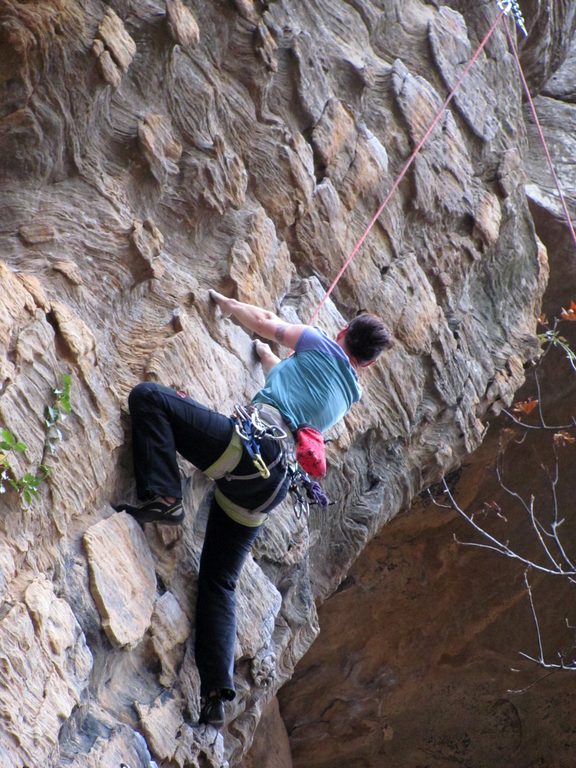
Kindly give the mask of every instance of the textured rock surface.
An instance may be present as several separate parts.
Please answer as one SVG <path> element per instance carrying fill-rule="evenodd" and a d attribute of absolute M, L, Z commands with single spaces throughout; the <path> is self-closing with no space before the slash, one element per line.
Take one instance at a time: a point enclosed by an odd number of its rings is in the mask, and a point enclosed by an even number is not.
<path fill-rule="evenodd" d="M 281 713 L 270 713 L 271 722 L 261 723 L 270 733 L 287 726 L 290 740 L 289 766 L 400 765 L 407 768 L 464 764 L 476 768 L 492 765 L 571 767 L 576 746 L 571 699 L 572 672 L 549 674 L 518 654 L 538 655 L 537 639 L 523 577 L 524 568 L 493 553 L 464 546 L 460 542 L 487 543 L 451 511 L 434 507 L 426 499 L 390 523 L 370 542 L 337 591 L 319 610 L 320 637 L 297 667 L 294 678 L 280 693 Z M 528 498 L 534 494 L 536 514 L 547 524 L 552 518 L 551 482 L 542 465 L 553 467 L 549 435 L 529 432 L 527 436 L 506 417 L 495 420 L 481 449 L 468 459 L 463 472 L 451 481 L 459 503 L 488 530 L 524 556 L 547 565 L 525 511 L 502 489 L 493 470 L 498 444 L 506 446 L 503 469 L 506 486 Z M 531 579 L 546 662 L 557 663 L 560 652 L 567 663 L 573 662 L 573 586 L 565 580 L 532 572 Z M 576 291 L 573 256 L 574 244 L 561 222 L 552 223 L 541 211 L 535 213 L 538 229 L 553 254 L 552 275 L 544 306 L 550 318 Z M 555 353 L 538 373 L 547 424 L 567 424 L 572 419 L 576 384 L 562 353 Z M 574 445 L 561 450 L 556 496 L 563 522 L 561 538 L 573 558 Z M 254 750 L 263 768 L 285 764 L 267 759 L 261 749 L 268 736 L 258 730 Z M 574 349 L 576 339 L 573 324 L 564 323 L 562 331 Z M 538 396 L 532 377 L 518 398 Z"/>
<path fill-rule="evenodd" d="M 306 322 L 371 217 L 494 14 L 488 3 L 470 12 L 423 3 L 314 1 L 308 4 L 142 0 L 8 2 L 0 9 L 0 374 L 0 423 L 28 447 L 7 456 L 17 478 L 50 468 L 37 499 L 27 506 L 10 487 L 1 500 L 0 530 L 3 654 L 10 673 L 0 684 L 5 727 L 2 759 L 9 765 L 74 765 L 184 766 L 236 764 L 249 745 L 260 714 L 318 633 L 314 599 L 332 593 L 371 537 L 427 486 L 455 467 L 482 441 L 485 417 L 510 401 L 524 378 L 523 365 L 537 353 L 534 332 L 547 270 L 524 193 L 525 116 L 502 29 L 497 30 L 477 66 L 346 273 L 319 320 L 330 333 L 363 306 L 383 314 L 398 340 L 385 363 L 365 373 L 366 399 L 332 435 L 327 489 L 338 504 L 306 521 L 296 519 L 287 504 L 271 518 L 242 577 L 237 655 L 238 694 L 222 736 L 192 726 L 198 714 L 198 679 L 191 652 L 196 575 L 210 485 L 184 463 L 186 520 L 181 533 L 148 526 L 144 535 L 114 514 L 108 502 L 133 494 L 126 395 L 144 377 L 179 387 L 227 412 L 263 383 L 246 334 L 207 305 L 207 290 L 212 286 Z M 72 374 L 72 414 L 54 430 L 44 421 L 66 371 Z M 565 13 L 546 45 L 563 59 L 568 46 L 553 41 L 572 23 Z M 109 553 L 94 545 L 100 530 L 115 530 Z M 98 576 L 123 581 L 115 596 L 98 586 Z M 118 607 L 143 610 L 123 627 Z M 27 653 L 40 670 L 28 689 Z M 121 565 L 106 558 L 116 551 L 125 561 Z"/>
<path fill-rule="evenodd" d="M 24 591 L 22 602 L 12 604 L 5 602 L 0 627 L 0 640 L 2 651 L 2 680 L 0 690 L 0 710 L 2 714 L 2 731 L 0 735 L 0 757 L 3 765 L 19 768 L 29 765 L 48 764 L 57 747 L 60 728 L 83 698 L 88 686 L 92 663 L 92 658 L 84 635 L 67 602 L 55 595 L 52 584 L 38 576 Z"/>
<path fill-rule="evenodd" d="M 293 767 L 361 766 L 365 768 L 389 766 L 442 768 L 453 765 L 570 768 L 576 746 L 570 697 L 573 673 L 548 674 L 518 654 L 537 655 L 537 640 L 521 566 L 489 552 L 464 546 L 454 541 L 489 543 L 475 535 L 469 525 L 448 510 L 435 507 L 423 500 L 389 524 L 372 540 L 333 596 L 319 609 L 320 637 L 296 669 L 294 679 L 280 692 L 281 714 L 275 714 L 270 728 L 288 727 Z M 503 416 L 495 420 L 481 449 L 467 459 L 462 473 L 451 479 L 458 502 L 485 528 L 526 557 L 548 564 L 525 512 L 496 480 L 493 460 L 500 446 L 506 446 L 502 468 L 505 485 L 529 500 L 533 494 L 535 510 L 544 524 L 552 520 L 553 506 L 550 477 L 543 468 L 554 466 L 549 433 L 524 432 Z M 551 319 L 576 297 L 576 252 L 530 111 L 525 107 L 529 139 L 527 188 L 537 232 L 549 251 L 551 275 L 542 309 Z M 576 181 L 571 160 L 575 118 L 573 62 L 571 56 L 544 86 L 536 105 L 572 216 L 576 217 Z M 565 580 L 532 572 L 531 579 L 546 661 L 555 664 L 561 652 L 567 664 L 573 661 L 573 587 Z M 532 375 L 517 399 L 539 398 L 548 424 L 569 424 L 573 418 L 576 386 L 563 352 L 550 353 L 538 372 L 540 392 Z M 555 494 L 563 522 L 561 538 L 573 558 L 574 522 L 573 515 L 574 447 L 559 450 L 560 463 Z M 576 339 L 573 323 L 563 323 L 560 330 L 574 350 Z M 267 739 L 259 730 L 254 751 Z M 277 765 L 262 755 L 262 768 Z M 539 423 L 533 415 L 527 423 Z"/>
<path fill-rule="evenodd" d="M 113 516 L 90 527 L 83 538 L 91 576 L 91 592 L 102 618 L 102 627 L 111 641 L 121 647 L 134 647 L 142 640 L 150 625 L 155 600 L 156 582 L 153 560 L 143 532 L 135 520 L 124 512 Z M 157 615 L 162 615 L 162 609 L 166 604 L 166 599 L 159 599 L 156 607 Z"/>

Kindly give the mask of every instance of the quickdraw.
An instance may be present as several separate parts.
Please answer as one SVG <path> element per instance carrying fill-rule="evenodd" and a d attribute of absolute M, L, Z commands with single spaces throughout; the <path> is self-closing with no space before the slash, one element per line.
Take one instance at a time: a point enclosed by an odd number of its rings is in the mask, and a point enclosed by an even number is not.
<path fill-rule="evenodd" d="M 232 417 L 235 422 L 235 430 L 243 441 L 253 463 L 259 474 L 265 479 L 270 478 L 270 471 L 263 459 L 260 452 L 260 442 L 265 436 L 277 440 L 285 440 L 287 436 L 286 432 L 276 425 L 263 423 L 256 408 L 251 406 L 247 407 L 236 405 Z"/>
<path fill-rule="evenodd" d="M 529 36 L 525 25 L 525 21 L 517 0 L 497 0 L 497 4 L 499 8 L 505 15 L 513 14 L 516 24 L 526 37 Z"/>
<path fill-rule="evenodd" d="M 288 474 L 290 481 L 289 491 L 293 497 L 294 511 L 297 518 L 299 519 L 303 516 L 308 517 L 311 505 L 317 505 L 323 507 L 333 504 L 320 486 L 318 482 L 312 480 L 299 466 L 296 461 L 289 461 L 287 468 Z"/>

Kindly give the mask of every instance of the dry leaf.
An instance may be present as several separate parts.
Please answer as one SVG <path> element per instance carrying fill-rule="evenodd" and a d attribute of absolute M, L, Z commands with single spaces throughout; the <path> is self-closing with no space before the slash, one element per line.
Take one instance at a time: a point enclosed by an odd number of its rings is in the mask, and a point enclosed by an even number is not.
<path fill-rule="evenodd" d="M 553 440 L 555 445 L 564 447 L 564 446 L 576 443 L 576 437 L 568 432 L 564 430 L 554 433 Z"/>
<path fill-rule="evenodd" d="M 562 311 L 560 315 L 561 319 L 571 321 L 576 321 L 576 301 L 571 301 L 570 305 L 571 306 L 567 309 L 562 308 Z"/>
<path fill-rule="evenodd" d="M 526 400 L 517 403 L 512 407 L 513 412 L 528 415 L 535 409 L 538 404 L 538 400 L 531 397 Z"/>
<path fill-rule="evenodd" d="M 500 505 L 496 501 L 493 500 L 489 501 L 485 501 L 482 506 L 482 510 L 485 512 L 491 512 L 500 513 L 501 509 Z"/>

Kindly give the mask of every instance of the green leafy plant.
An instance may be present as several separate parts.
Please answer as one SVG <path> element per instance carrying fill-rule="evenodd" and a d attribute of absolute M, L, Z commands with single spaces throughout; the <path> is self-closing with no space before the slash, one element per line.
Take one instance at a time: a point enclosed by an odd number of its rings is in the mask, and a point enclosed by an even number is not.
<path fill-rule="evenodd" d="M 21 441 L 7 428 L 1 428 L 0 433 L 0 493 L 6 493 L 6 484 L 13 488 L 20 496 L 25 505 L 29 506 L 33 499 L 38 496 L 38 488 L 41 482 L 46 479 L 50 471 L 45 465 L 41 464 L 36 473 L 26 472 L 21 477 L 17 476 L 9 460 L 10 453 L 26 453 L 27 445 Z"/>
<path fill-rule="evenodd" d="M 71 412 L 70 392 L 71 388 L 71 374 L 63 374 L 60 387 L 53 389 L 54 400 L 52 405 L 47 406 L 45 417 L 45 424 L 47 431 L 47 437 L 45 447 L 49 450 L 51 454 L 54 453 L 56 443 L 62 439 L 62 433 L 58 425 L 60 422 L 64 421 Z"/>
<path fill-rule="evenodd" d="M 0 494 L 6 493 L 8 486 L 15 490 L 19 495 L 24 506 L 29 506 L 39 494 L 39 488 L 41 484 L 51 473 L 51 469 L 42 462 L 34 472 L 26 472 L 19 477 L 15 471 L 10 460 L 11 456 L 26 453 L 28 446 L 20 440 L 7 428 L 4 427 L 0 429 Z M 53 390 L 53 403 L 47 407 L 44 420 L 46 435 L 42 453 L 43 457 L 48 451 L 53 454 L 58 441 L 62 440 L 62 434 L 59 425 L 72 411 L 70 396 L 72 378 L 70 374 L 63 374 L 59 387 Z"/>
<path fill-rule="evenodd" d="M 575 372 L 576 370 L 576 353 L 571 348 L 567 339 L 559 334 L 556 328 L 551 328 L 538 335 L 538 338 L 542 345 L 548 344 L 552 347 L 560 348 L 564 353 L 570 365 Z"/>

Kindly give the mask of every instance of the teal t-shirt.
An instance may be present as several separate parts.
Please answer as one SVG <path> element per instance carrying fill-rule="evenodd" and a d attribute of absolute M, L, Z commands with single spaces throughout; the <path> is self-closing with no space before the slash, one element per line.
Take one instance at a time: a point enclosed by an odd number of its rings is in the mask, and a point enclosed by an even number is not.
<path fill-rule="evenodd" d="M 352 405 L 361 398 L 362 391 L 355 371 L 341 347 L 317 327 L 308 327 L 303 332 L 295 347 L 294 354 L 274 366 L 268 374 L 265 385 L 253 398 L 253 403 L 266 403 L 275 407 L 281 412 L 285 421 L 294 429 L 305 424 L 324 433 L 345 415 Z"/>

